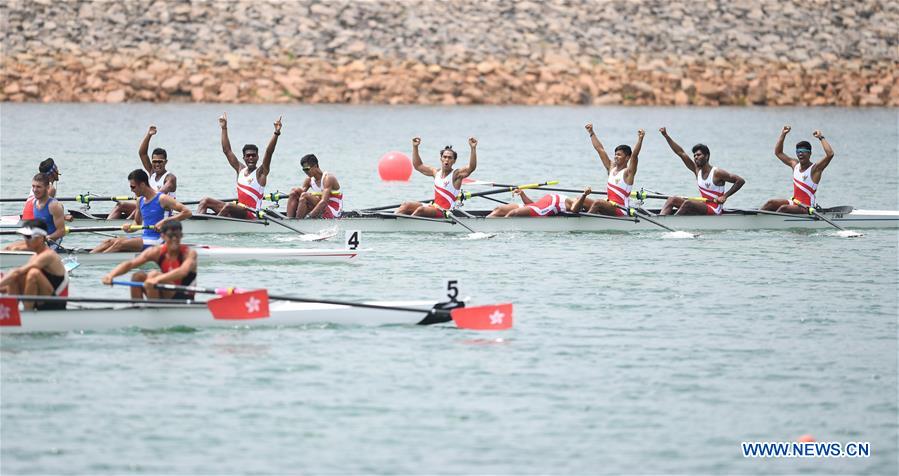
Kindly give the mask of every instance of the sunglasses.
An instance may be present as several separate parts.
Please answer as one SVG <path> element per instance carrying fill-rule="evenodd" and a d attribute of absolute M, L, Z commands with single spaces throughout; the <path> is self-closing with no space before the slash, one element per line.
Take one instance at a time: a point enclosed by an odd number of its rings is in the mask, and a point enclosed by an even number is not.
<path fill-rule="evenodd" d="M 799 153 L 803 152 L 807 153 L 811 153 L 811 149 L 799 148 L 795 150 L 797 151 L 795 152 Z"/>
<path fill-rule="evenodd" d="M 303 172 L 311 170 L 312 167 L 302 167 Z"/>

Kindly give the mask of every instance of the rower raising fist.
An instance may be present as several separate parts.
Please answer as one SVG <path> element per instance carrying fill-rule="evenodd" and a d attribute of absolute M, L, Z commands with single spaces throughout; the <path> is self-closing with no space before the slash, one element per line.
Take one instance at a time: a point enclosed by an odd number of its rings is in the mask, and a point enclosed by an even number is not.
<path fill-rule="evenodd" d="M 786 135 L 787 134 L 791 131 L 791 126 L 787 125 L 785 125 L 782 130 L 782 135 Z"/>
<path fill-rule="evenodd" d="M 468 142 L 470 146 L 472 149 L 476 148 L 478 141 L 476 138 L 472 137 L 471 136 L 468 140 Z"/>
<path fill-rule="evenodd" d="M 412 143 L 413 147 L 417 147 L 421 144 L 421 140 L 420 137 L 416 137 L 412 139 Z"/>
<path fill-rule="evenodd" d="M 824 137 L 821 131 L 820 130 L 816 130 L 813 132 L 813 136 L 821 141 Z"/>
<path fill-rule="evenodd" d="M 157 129 L 156 126 L 152 125 L 149 128 L 147 135 L 152 136 L 153 136 L 157 133 Z"/>
<path fill-rule="evenodd" d="M 587 129 L 588 134 L 593 135 L 594 131 L 593 130 L 593 124 L 591 123 L 587 123 L 585 126 L 586 131 Z"/>
<path fill-rule="evenodd" d="M 659 131 L 663 136 L 667 136 L 667 129 L 665 127 L 661 127 L 659 130 Z"/>
<path fill-rule="evenodd" d="M 274 122 L 275 135 L 279 134 L 282 126 L 282 116 L 278 116 L 280 117 Z"/>
<path fill-rule="evenodd" d="M 642 139 L 644 136 L 645 135 L 645 131 L 642 129 L 638 129 L 637 134 L 638 132 L 638 138 Z"/>
<path fill-rule="evenodd" d="M 223 113 L 223 115 L 218 118 L 219 123 L 221 128 L 225 129 L 227 126 L 227 113 Z"/>

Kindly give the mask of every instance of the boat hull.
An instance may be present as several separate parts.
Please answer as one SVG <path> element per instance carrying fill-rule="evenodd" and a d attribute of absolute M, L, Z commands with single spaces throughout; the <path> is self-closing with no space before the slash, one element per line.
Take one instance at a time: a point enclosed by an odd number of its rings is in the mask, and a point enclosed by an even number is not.
<path fill-rule="evenodd" d="M 609 232 L 664 231 L 663 229 L 645 220 L 634 221 L 580 216 L 493 218 L 476 217 L 457 217 L 460 222 L 479 232 L 495 233 L 504 232 Z M 727 213 L 719 216 L 656 216 L 654 220 L 677 230 L 696 231 L 742 230 L 831 229 L 829 223 L 804 215 L 788 216 L 750 213 Z M 368 233 L 411 232 L 436 233 L 470 233 L 467 229 L 448 220 L 422 219 L 375 215 L 326 220 L 320 219 L 286 220 L 291 226 L 308 233 L 318 233 L 324 230 L 357 230 Z M 184 221 L 184 229 L 186 234 L 279 233 L 292 233 L 285 228 L 269 221 L 223 220 L 199 217 Z M 850 212 L 829 212 L 822 214 L 838 225 L 848 229 L 899 228 L 899 211 L 854 210 Z M 110 226 L 121 226 L 124 220 L 108 220 L 88 218 L 76 218 L 71 227 Z M 15 225 L 1 225 L 6 229 Z M 482 212 L 471 212 L 482 216 Z"/>
<path fill-rule="evenodd" d="M 449 316 L 435 316 L 428 313 L 438 303 L 430 301 L 370 302 L 377 305 L 409 307 L 421 309 L 421 313 L 406 311 L 372 309 L 330 304 L 271 301 L 269 305 L 270 313 L 269 318 L 234 320 L 215 319 L 205 305 L 135 305 L 111 308 L 84 308 L 53 311 L 20 311 L 21 326 L 0 326 L 0 334 L 47 332 L 98 331 L 133 328 L 155 330 L 179 327 L 200 328 L 223 327 L 262 327 L 299 326 L 313 324 L 362 325 L 366 326 L 435 324 L 450 321 Z"/>
<path fill-rule="evenodd" d="M 324 263 L 336 263 L 353 262 L 366 250 L 316 249 L 265 248 L 248 248 L 197 246 L 193 247 L 197 252 L 200 263 L 213 262 L 220 263 L 254 261 L 263 261 L 273 263 L 303 263 L 307 262 Z M 60 251 L 60 258 L 73 260 L 82 265 L 114 265 L 133 258 L 139 254 L 135 252 L 120 252 L 91 254 L 81 250 Z M 0 251 L 0 268 L 4 269 L 24 265 L 34 253 L 27 251 Z"/>

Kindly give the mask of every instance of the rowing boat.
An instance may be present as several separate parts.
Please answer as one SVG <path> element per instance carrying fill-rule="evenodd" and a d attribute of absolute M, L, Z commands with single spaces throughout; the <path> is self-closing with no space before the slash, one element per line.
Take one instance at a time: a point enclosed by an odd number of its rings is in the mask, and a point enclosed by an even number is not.
<path fill-rule="evenodd" d="M 232 320 L 214 318 L 204 303 L 191 304 L 147 305 L 142 304 L 100 308 L 76 308 L 70 303 L 67 310 L 19 311 L 20 325 L 0 325 L 0 334 L 42 332 L 95 331 L 132 328 L 152 330 L 180 327 L 197 328 L 222 327 L 279 327 L 315 324 L 358 325 L 427 325 L 452 321 L 448 313 L 437 314 L 428 312 L 439 304 L 434 301 L 413 301 L 371 302 L 366 304 L 420 308 L 422 313 L 384 309 L 361 308 L 342 305 L 272 301 L 269 305 L 270 314 L 267 318 Z M 10 310 L 0 305 L 0 322 L 7 314 Z"/>
<path fill-rule="evenodd" d="M 547 217 L 485 218 L 489 211 L 455 212 L 454 216 L 457 221 L 480 232 L 492 233 L 505 232 L 610 232 L 657 231 L 661 228 L 647 221 L 609 217 L 604 218 L 570 215 Z M 403 217 L 388 213 L 368 213 L 350 212 L 340 219 L 285 219 L 291 226 L 308 233 L 317 233 L 324 229 L 359 230 L 366 233 L 407 232 L 452 233 L 468 233 L 468 230 L 448 219 L 435 219 L 416 217 Z M 682 230 L 742 230 L 829 229 L 831 225 L 813 216 L 774 214 L 748 210 L 744 211 L 729 211 L 719 216 L 659 216 L 652 219 L 672 228 Z M 191 217 L 183 222 L 185 234 L 284 233 L 284 228 L 266 220 L 245 220 L 207 216 Z M 835 223 L 849 229 L 899 228 L 899 211 L 873 210 L 859 210 L 846 206 L 823 209 L 821 214 Z M 102 217 L 78 213 L 73 226 L 122 226 L 124 220 L 106 220 Z M 7 223 L 0 226 L 10 228 L 16 225 Z"/>
<path fill-rule="evenodd" d="M 300 262 L 333 263 L 355 262 L 357 257 L 367 250 L 325 249 L 263 248 L 255 247 L 220 247 L 204 245 L 191 246 L 197 253 L 200 263 L 213 262 L 221 263 L 251 261 L 262 261 L 274 263 L 289 263 L 294 264 Z M 84 265 L 114 265 L 135 257 L 140 253 L 134 252 L 89 253 L 89 249 L 66 249 L 57 251 L 62 259 Z M 24 265 L 34 252 L 29 251 L 0 251 L 0 268 L 4 269 Z"/>

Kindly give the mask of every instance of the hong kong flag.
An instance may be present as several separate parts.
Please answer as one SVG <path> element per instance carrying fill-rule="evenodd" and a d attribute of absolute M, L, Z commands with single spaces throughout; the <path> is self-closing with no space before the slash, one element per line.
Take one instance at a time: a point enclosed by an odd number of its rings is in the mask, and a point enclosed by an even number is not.
<path fill-rule="evenodd" d="M 503 330 L 512 328 L 513 322 L 513 303 L 506 303 L 504 304 L 488 305 L 473 307 L 458 308 L 451 311 L 451 316 L 458 327 L 460 328 L 476 330 Z"/>
<path fill-rule="evenodd" d="M 269 301 L 267 290 L 261 289 L 262 290 L 247 291 L 233 294 L 209 300 L 207 305 L 212 314 L 215 319 L 236 320 L 266 318 L 270 316 L 269 309 Z"/>
<path fill-rule="evenodd" d="M 18 307 L 18 300 L 14 298 L 0 298 L 0 326 L 13 326 L 17 327 L 21 326 L 21 319 Z"/>

